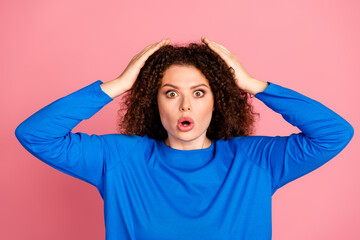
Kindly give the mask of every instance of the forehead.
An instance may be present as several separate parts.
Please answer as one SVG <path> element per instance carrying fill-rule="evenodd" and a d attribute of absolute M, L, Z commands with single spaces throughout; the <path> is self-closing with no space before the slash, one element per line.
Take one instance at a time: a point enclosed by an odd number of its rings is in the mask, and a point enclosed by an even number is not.
<path fill-rule="evenodd" d="M 165 83 L 169 83 L 181 86 L 182 85 L 204 84 L 209 84 L 209 82 L 199 69 L 194 66 L 188 65 L 172 65 L 165 71 L 161 82 L 163 86 Z"/>

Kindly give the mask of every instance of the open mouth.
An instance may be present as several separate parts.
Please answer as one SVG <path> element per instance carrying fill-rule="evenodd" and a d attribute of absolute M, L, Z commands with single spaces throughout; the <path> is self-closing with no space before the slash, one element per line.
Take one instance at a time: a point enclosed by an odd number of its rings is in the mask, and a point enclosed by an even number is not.
<path fill-rule="evenodd" d="M 180 123 L 184 126 L 186 126 L 190 125 L 190 122 L 189 121 L 184 121 Z"/>
<path fill-rule="evenodd" d="M 184 132 L 192 130 L 192 129 L 194 126 L 194 121 L 189 117 L 184 117 L 180 119 L 178 123 L 178 128 L 179 130 Z"/>

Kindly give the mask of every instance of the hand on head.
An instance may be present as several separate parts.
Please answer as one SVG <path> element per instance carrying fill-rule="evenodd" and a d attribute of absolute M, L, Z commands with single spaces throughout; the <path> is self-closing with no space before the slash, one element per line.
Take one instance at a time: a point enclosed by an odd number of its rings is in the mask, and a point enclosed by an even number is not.
<path fill-rule="evenodd" d="M 220 44 L 210 40 L 204 37 L 201 37 L 201 41 L 206 44 L 209 48 L 218 54 L 232 70 L 232 72 L 236 81 L 236 85 L 241 89 L 246 90 L 248 89 L 249 83 L 253 78 L 245 69 L 236 56 L 230 52 L 227 48 Z M 127 90 L 131 88 L 136 80 L 141 68 L 145 65 L 144 64 L 148 58 L 150 56 L 160 48 L 170 43 L 171 39 L 169 38 L 164 38 L 159 42 L 151 44 L 146 47 L 132 58 L 128 65 L 120 76 L 115 80 L 120 80 Z"/>
<path fill-rule="evenodd" d="M 158 42 L 151 44 L 146 47 L 140 52 L 133 57 L 123 72 L 120 76 L 115 79 L 119 80 L 123 83 L 125 83 L 127 90 L 131 89 L 131 88 L 136 80 L 139 73 L 141 69 L 144 65 L 149 56 L 150 56 L 161 47 L 166 45 L 170 43 L 170 38 L 164 38 L 159 42 Z"/>
<path fill-rule="evenodd" d="M 213 41 L 211 41 L 208 39 L 204 37 L 200 38 L 208 47 L 219 55 L 226 63 L 232 70 L 232 72 L 234 75 L 236 82 L 236 83 L 239 88 L 244 90 L 247 89 L 247 83 L 252 77 L 245 69 L 237 57 L 233 54 L 226 48 L 222 45 Z"/>

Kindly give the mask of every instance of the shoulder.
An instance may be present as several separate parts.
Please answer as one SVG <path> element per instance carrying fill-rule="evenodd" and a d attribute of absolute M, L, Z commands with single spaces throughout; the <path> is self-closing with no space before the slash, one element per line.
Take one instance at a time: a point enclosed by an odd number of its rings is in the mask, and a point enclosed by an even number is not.
<path fill-rule="evenodd" d="M 147 135 L 143 136 L 134 135 L 116 134 L 106 134 L 102 136 L 105 142 L 109 145 L 113 145 L 120 149 L 123 149 L 129 151 L 136 146 L 143 145 L 147 145 L 155 142 L 156 140 L 150 138 L 149 139 Z"/>
<path fill-rule="evenodd" d="M 265 136 L 240 136 L 229 139 L 220 139 L 216 141 L 218 145 L 219 144 L 224 145 L 231 147 L 238 146 L 242 146 L 255 143 L 258 142 L 263 142 L 267 140 L 269 140 L 273 137 Z"/>
<path fill-rule="evenodd" d="M 156 140 L 148 137 L 147 135 L 143 136 L 134 135 L 116 134 L 106 134 L 101 136 L 108 151 L 105 157 L 106 161 L 107 169 L 111 169 L 111 168 L 119 163 L 130 164 L 131 159 L 139 159 L 147 156 L 153 151 Z"/>
<path fill-rule="evenodd" d="M 231 139 L 226 140 L 222 139 L 216 141 L 217 148 L 220 148 L 225 150 L 234 155 L 240 152 L 244 154 L 251 154 L 255 152 L 259 152 L 263 150 L 265 147 L 269 146 L 273 142 L 280 137 L 262 136 L 238 136 L 240 137 L 235 137 Z"/>

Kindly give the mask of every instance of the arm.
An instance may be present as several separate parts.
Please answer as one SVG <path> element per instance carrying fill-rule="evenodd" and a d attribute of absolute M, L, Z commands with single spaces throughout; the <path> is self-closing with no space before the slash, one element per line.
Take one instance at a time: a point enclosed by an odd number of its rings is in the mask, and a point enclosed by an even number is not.
<path fill-rule="evenodd" d="M 322 104 L 295 91 L 271 83 L 263 92 L 258 92 L 255 96 L 271 109 L 282 115 L 285 120 L 294 126 L 298 127 L 302 132 L 284 137 L 253 137 L 254 141 L 249 147 L 250 152 L 255 152 L 260 153 L 252 159 L 259 165 L 266 169 L 271 175 L 273 182 L 273 192 L 285 184 L 314 170 L 322 165 L 334 157 L 343 150 L 353 137 L 354 131 L 353 127 L 343 118 Z"/>
<path fill-rule="evenodd" d="M 88 119 L 101 109 L 101 108 L 113 100 L 107 94 L 103 92 L 99 86 L 102 82 L 99 80 L 81 89 L 55 101 L 35 113 L 23 122 L 16 128 L 15 133 L 16 137 L 26 150 L 39 159 L 51 166 L 65 173 L 85 181 L 97 187 L 101 185 L 103 170 L 104 172 L 104 157 L 107 151 L 106 145 L 102 136 L 90 135 L 83 133 L 72 133 L 71 130 L 83 120 Z"/>
<path fill-rule="evenodd" d="M 124 86 L 124 82 L 121 82 L 118 78 L 111 81 L 109 81 L 105 83 L 100 84 L 100 86 L 102 90 L 103 91 L 113 99 L 114 99 L 124 93 L 128 90 L 126 86 Z"/>
<path fill-rule="evenodd" d="M 202 41 L 220 56 L 233 71 L 234 79 L 239 88 L 253 95 L 263 102 L 269 107 L 276 112 L 282 114 L 283 118 L 291 124 L 298 127 L 302 132 L 285 137 L 264 137 L 262 136 L 250 137 L 249 145 L 244 148 L 249 152 L 254 154 L 248 157 L 259 166 L 267 171 L 271 175 L 273 186 L 273 193 L 279 188 L 289 182 L 319 167 L 334 157 L 345 148 L 352 138 L 354 133 L 354 129 L 348 122 L 331 110 L 320 103 L 299 93 L 272 83 L 266 83 L 262 81 L 254 79 L 244 68 L 237 57 L 222 45 L 202 37 Z"/>
<path fill-rule="evenodd" d="M 69 95 L 59 99 L 38 111 L 20 124 L 15 131 L 15 135 L 24 148 L 36 157 L 51 166 L 67 174 L 85 181 L 97 187 L 101 194 L 103 175 L 105 174 L 107 166 L 111 166 L 109 155 L 109 146 L 114 145 L 113 141 L 107 136 L 89 135 L 85 133 L 72 133 L 71 130 L 83 120 L 91 117 L 105 105 L 110 102 L 115 98 L 131 88 L 141 68 L 148 57 L 154 52 L 162 46 L 169 43 L 170 39 L 164 40 L 157 43 L 151 44 L 134 56 L 125 70 L 117 79 L 104 83 L 99 80 Z M 129 147 L 129 140 L 126 145 L 116 146 L 116 151 L 122 154 L 126 155 L 126 148 Z M 122 135 L 123 139 L 127 140 L 131 139 Z"/>
<path fill-rule="evenodd" d="M 267 82 L 262 81 L 251 77 L 247 81 L 247 87 L 243 89 L 245 90 L 245 91 L 253 95 L 257 95 L 255 94 L 262 92 L 268 87 L 269 83 Z"/>

